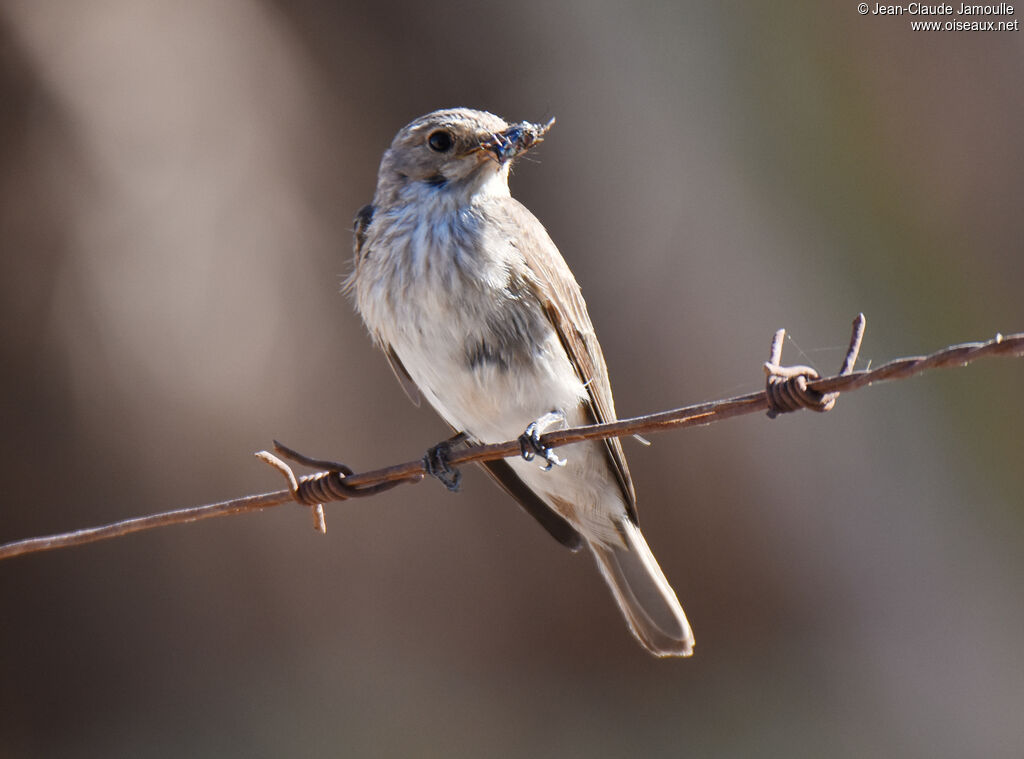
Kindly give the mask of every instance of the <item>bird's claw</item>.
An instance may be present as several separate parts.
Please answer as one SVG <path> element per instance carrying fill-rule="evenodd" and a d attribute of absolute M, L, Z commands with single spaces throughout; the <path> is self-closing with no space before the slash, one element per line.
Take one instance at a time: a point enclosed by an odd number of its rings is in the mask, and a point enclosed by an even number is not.
<path fill-rule="evenodd" d="M 423 457 L 423 466 L 427 473 L 435 477 L 450 491 L 455 492 L 459 491 L 462 475 L 461 471 L 451 466 L 449 459 L 451 452 L 452 440 L 446 440 L 430 448 Z"/>
<path fill-rule="evenodd" d="M 538 453 L 548 463 L 541 467 L 544 471 L 550 471 L 553 466 L 566 466 L 566 460 L 559 458 L 551 447 L 544 446 L 540 441 L 543 431 L 551 425 L 552 419 L 564 423 L 564 415 L 554 415 L 550 414 L 545 417 L 530 424 L 518 439 L 522 458 L 527 461 L 532 461 Z"/>

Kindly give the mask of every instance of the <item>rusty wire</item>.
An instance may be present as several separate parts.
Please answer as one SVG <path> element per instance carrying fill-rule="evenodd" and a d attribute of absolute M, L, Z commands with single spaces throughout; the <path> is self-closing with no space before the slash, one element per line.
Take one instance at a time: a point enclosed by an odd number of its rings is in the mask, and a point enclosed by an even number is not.
<path fill-rule="evenodd" d="M 812 367 L 781 367 L 782 330 L 776 333 L 769 362 L 765 364 L 767 383 L 764 391 L 632 418 L 551 432 L 540 437 L 542 446 L 557 447 L 590 439 L 602 439 L 706 424 L 741 415 L 765 411 L 771 416 L 805 407 L 821 411 L 831 409 L 840 393 L 849 392 L 877 382 L 910 378 L 930 369 L 963 366 L 983 357 L 1024 357 L 1024 333 L 997 336 L 989 341 L 956 344 L 926 356 L 901 358 L 869 370 L 852 371 L 863 334 L 863 314 L 854 321 L 853 336 L 840 374 L 822 379 Z M 61 534 L 32 538 L 0 545 L 0 559 L 92 542 L 158 527 L 259 510 L 287 503 L 298 503 L 314 510 L 315 527 L 324 532 L 322 503 L 372 495 L 404 483 L 422 480 L 426 473 L 423 458 L 358 474 L 342 464 L 308 458 L 275 442 L 276 452 L 301 464 L 325 470 L 297 478 L 288 465 L 264 450 L 256 455 L 276 469 L 288 480 L 288 489 L 147 516 Z M 495 444 L 470 446 L 452 451 L 448 461 L 452 466 L 520 455 L 519 440 Z"/>

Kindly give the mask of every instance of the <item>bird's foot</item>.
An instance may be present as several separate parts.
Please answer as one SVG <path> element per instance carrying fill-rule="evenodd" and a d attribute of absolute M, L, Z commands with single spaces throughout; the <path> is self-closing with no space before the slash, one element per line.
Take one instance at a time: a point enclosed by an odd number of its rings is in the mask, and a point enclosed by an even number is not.
<path fill-rule="evenodd" d="M 524 432 L 518 439 L 523 459 L 529 462 L 538 454 L 544 458 L 547 463 L 541 467 L 544 471 L 550 471 L 553 466 L 566 466 L 566 460 L 559 458 L 552 448 L 544 446 L 540 441 L 542 435 L 556 428 L 566 428 L 566 417 L 563 411 L 551 411 L 529 424 Z"/>
<path fill-rule="evenodd" d="M 430 448 L 423 457 L 423 466 L 427 473 L 435 477 L 449 490 L 453 492 L 458 492 L 463 474 L 451 465 L 449 460 L 453 446 L 466 440 L 466 433 L 460 433 Z"/>

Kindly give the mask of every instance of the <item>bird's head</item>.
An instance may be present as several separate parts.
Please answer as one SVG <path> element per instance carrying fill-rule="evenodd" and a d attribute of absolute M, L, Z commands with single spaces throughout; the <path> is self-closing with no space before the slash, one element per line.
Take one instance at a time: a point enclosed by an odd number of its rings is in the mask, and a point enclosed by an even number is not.
<path fill-rule="evenodd" d="M 399 131 L 381 162 L 375 204 L 387 205 L 410 195 L 421 197 L 428 192 L 443 192 L 450 195 L 471 196 L 477 192 L 490 190 L 507 193 L 507 175 L 511 161 L 542 141 L 544 135 L 554 123 L 554 118 L 545 124 L 524 123 L 510 124 L 491 113 L 462 108 L 436 111 L 416 119 Z"/>

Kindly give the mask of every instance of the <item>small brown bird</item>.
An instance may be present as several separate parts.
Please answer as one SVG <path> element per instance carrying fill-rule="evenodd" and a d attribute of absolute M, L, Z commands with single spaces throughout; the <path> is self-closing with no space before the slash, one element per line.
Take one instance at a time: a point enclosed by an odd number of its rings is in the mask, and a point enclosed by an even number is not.
<path fill-rule="evenodd" d="M 694 640 L 685 614 L 638 528 L 634 488 L 619 439 L 588 441 L 566 446 L 563 460 L 539 443 L 540 434 L 556 426 L 613 421 L 616 415 L 605 362 L 577 282 L 541 223 L 508 192 L 510 162 L 541 141 L 553 122 L 510 124 L 490 113 L 461 108 L 430 112 L 401 129 L 382 158 L 374 201 L 356 216 L 354 270 L 347 284 L 354 292 L 358 311 L 414 403 L 423 395 L 462 439 L 486 444 L 520 437 L 524 456 L 483 464 L 492 477 L 562 544 L 574 550 L 586 545 L 591 550 L 633 633 L 652 654 L 690 656 Z M 445 444 L 428 452 L 427 467 L 453 490 L 459 482 L 445 460 Z M 529 463 L 536 453 L 546 459 L 546 466 Z"/>

